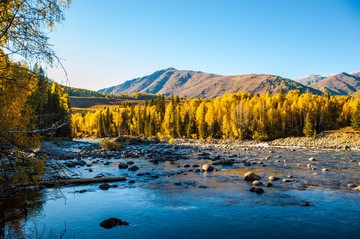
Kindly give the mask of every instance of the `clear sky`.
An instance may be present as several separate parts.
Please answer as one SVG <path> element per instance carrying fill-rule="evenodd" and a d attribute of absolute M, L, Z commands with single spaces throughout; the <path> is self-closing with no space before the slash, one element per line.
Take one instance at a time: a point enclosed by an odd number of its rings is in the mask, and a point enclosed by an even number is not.
<path fill-rule="evenodd" d="M 181 70 L 192 70 L 225 75 L 233 75 L 253 73 L 262 74 L 273 74 L 292 79 L 298 78 L 309 74 L 325 74 L 360 71 L 360 0 L 103 0 L 73 0 L 69 9 L 65 11 L 66 19 L 50 36 L 50 40 L 66 68 L 71 86 L 95 90 L 119 84 L 127 80 L 150 74 L 158 70 L 171 67 Z M 62 70 L 48 69 L 48 76 L 59 82 L 65 82 Z"/>

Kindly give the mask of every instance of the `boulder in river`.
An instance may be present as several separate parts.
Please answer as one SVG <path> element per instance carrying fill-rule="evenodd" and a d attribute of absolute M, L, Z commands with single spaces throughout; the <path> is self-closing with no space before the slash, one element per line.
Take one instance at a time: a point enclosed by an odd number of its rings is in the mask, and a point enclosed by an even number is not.
<path fill-rule="evenodd" d="M 128 164 L 127 164 L 123 162 L 119 162 L 118 167 L 120 169 L 127 169 L 128 168 Z"/>
<path fill-rule="evenodd" d="M 208 172 L 214 171 L 215 168 L 211 165 L 206 164 L 202 166 L 202 170 Z"/>
<path fill-rule="evenodd" d="M 254 182 L 253 180 L 253 185 L 256 186 L 262 185 L 263 183 L 257 180 L 255 180 Z"/>
<path fill-rule="evenodd" d="M 136 171 L 140 168 L 135 165 L 131 167 L 127 170 Z"/>
<path fill-rule="evenodd" d="M 270 176 L 269 179 L 270 181 L 274 181 L 279 180 L 279 178 L 274 176 Z"/>
<path fill-rule="evenodd" d="M 109 184 L 105 183 L 102 184 L 98 187 L 103 190 L 108 190 L 111 186 Z"/>
<path fill-rule="evenodd" d="M 260 176 L 256 174 L 251 172 L 248 172 L 243 175 L 243 179 L 246 181 L 252 181 L 259 180 L 261 177 Z"/>
<path fill-rule="evenodd" d="M 105 220 L 100 223 L 100 226 L 106 229 L 110 229 L 116 226 L 121 225 L 119 226 L 124 225 L 128 225 L 130 224 L 126 222 L 121 220 L 122 219 L 114 218 L 110 218 Z"/>

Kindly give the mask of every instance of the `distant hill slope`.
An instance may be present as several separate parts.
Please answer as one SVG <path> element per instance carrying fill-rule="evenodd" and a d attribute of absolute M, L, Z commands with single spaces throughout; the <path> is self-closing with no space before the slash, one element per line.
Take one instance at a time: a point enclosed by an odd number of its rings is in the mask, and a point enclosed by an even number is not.
<path fill-rule="evenodd" d="M 308 86 L 312 84 L 316 83 L 326 78 L 326 76 L 317 75 L 313 74 L 310 74 L 310 75 L 303 77 L 295 79 L 293 80 L 295 81 L 302 84 L 306 86 Z"/>
<path fill-rule="evenodd" d="M 232 76 L 224 76 L 213 74 L 193 71 L 177 70 L 173 68 L 169 68 L 167 69 L 161 70 L 147 76 L 136 78 L 115 86 L 99 90 L 101 92 L 115 95 L 124 93 L 131 94 L 137 92 L 168 95 L 172 94 L 184 97 L 197 98 L 214 98 L 218 96 L 222 96 L 227 93 L 243 92 L 264 94 L 267 92 L 272 93 L 279 92 L 282 87 L 285 93 L 291 90 L 298 89 L 301 93 L 310 92 L 316 94 L 322 94 L 322 92 L 305 86 L 289 79 L 284 78 L 272 75 L 260 75 L 252 74 Z"/>
<path fill-rule="evenodd" d="M 349 73 L 342 72 L 344 73 L 337 74 L 329 77 L 311 85 L 310 86 L 310 87 L 329 93 L 333 95 L 352 95 L 356 92 L 360 90 L 360 72 L 356 72 L 348 74 Z"/>

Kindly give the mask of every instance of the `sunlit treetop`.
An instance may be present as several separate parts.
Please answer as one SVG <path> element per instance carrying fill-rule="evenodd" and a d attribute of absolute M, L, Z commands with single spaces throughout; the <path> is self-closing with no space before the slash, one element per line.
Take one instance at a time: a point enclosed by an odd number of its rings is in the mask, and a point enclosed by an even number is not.
<path fill-rule="evenodd" d="M 25 61 L 33 63 L 43 63 L 52 65 L 57 58 L 55 52 L 52 48 L 52 45 L 48 43 L 49 37 L 46 35 L 53 30 L 55 25 L 64 21 L 64 10 L 69 7 L 71 0 L 2 0 L 0 3 L 0 48 L 10 57 L 15 55 L 23 57 Z"/>

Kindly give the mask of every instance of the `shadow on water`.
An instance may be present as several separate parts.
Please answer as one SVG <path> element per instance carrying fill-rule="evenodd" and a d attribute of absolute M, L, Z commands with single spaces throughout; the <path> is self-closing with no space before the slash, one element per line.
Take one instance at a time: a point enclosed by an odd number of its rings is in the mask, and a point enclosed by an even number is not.
<path fill-rule="evenodd" d="M 0 238 L 27 238 L 24 234 L 24 224 L 26 224 L 26 221 L 37 216 L 43 209 L 43 206 L 46 201 L 44 195 L 45 191 L 34 189 L 20 192 L 10 198 L 4 198 L 0 200 Z M 36 234 L 35 230 L 33 234 Z"/>

